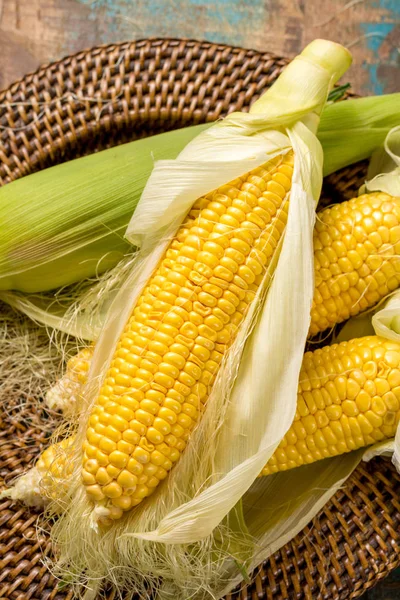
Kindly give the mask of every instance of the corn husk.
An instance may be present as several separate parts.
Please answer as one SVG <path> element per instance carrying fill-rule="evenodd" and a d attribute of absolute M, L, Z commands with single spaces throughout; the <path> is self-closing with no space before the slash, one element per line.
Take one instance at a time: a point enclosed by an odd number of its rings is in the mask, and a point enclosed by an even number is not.
<path fill-rule="evenodd" d="M 255 104 L 250 114 L 235 113 L 194 139 L 174 161 L 161 161 L 156 164 L 127 232 L 128 240 L 142 247 L 114 299 L 94 352 L 88 382 L 84 390 L 85 403 L 70 461 L 75 467 L 64 512 L 52 529 L 52 537 L 60 551 L 58 568 L 65 580 L 87 585 L 86 598 L 94 598 L 104 577 L 134 593 L 145 595 L 150 584 L 160 598 L 217 597 L 235 580 L 231 570 L 249 571 L 254 561 L 285 537 L 295 534 L 302 525 L 336 489 L 330 478 L 316 468 L 307 479 L 309 495 L 299 502 L 291 496 L 292 518 L 287 522 L 287 506 L 271 511 L 270 528 L 259 530 L 263 536 L 256 538 L 257 518 L 245 517 L 250 505 L 263 499 L 266 506 L 277 506 L 276 491 L 283 482 L 269 485 L 258 493 L 252 487 L 259 473 L 292 423 L 296 407 L 298 378 L 309 324 L 313 290 L 312 230 L 322 181 L 322 149 L 315 135 L 321 113 L 331 87 L 350 64 L 349 54 L 339 45 L 319 40 L 310 45 L 285 71 L 274 86 Z M 190 443 L 164 485 L 160 485 L 152 496 L 105 532 L 96 525 L 100 513 L 88 501 L 80 481 L 81 451 L 88 415 L 120 334 L 144 285 L 158 263 L 177 228 L 195 199 L 222 184 L 292 149 L 296 155 L 287 228 L 271 269 L 267 273 L 234 343 L 224 360 L 210 395 L 205 413 L 192 435 Z M 335 481 L 343 481 L 357 462 L 353 456 L 334 467 Z M 329 490 L 314 490 L 322 482 L 330 482 Z"/>
<path fill-rule="evenodd" d="M 0 292 L 13 290 L 28 293 L 40 293 L 99 275 L 118 263 L 122 256 L 133 250 L 123 237 L 126 228 L 156 159 L 174 159 L 188 142 L 211 125 L 206 124 L 174 131 L 140 140 L 82 158 L 27 176 L 0 189 Z M 318 134 L 324 150 L 324 175 L 371 155 L 372 151 L 382 144 L 388 131 L 400 121 L 400 93 L 386 96 L 372 97 L 331 104 L 324 108 Z M 13 299 L 16 306 L 19 302 L 19 296 L 2 295 L 6 301 Z M 29 309 L 27 302 L 20 301 L 20 310 Z M 29 299 L 34 305 L 37 300 L 35 296 Z"/>
<path fill-rule="evenodd" d="M 324 151 L 324 176 L 351 164 L 370 157 L 378 148 L 382 146 L 387 135 L 392 128 L 398 126 L 400 122 L 400 92 L 395 94 L 362 98 L 331 104 L 325 108 L 318 135 Z"/>
<path fill-rule="evenodd" d="M 124 237 L 128 222 L 138 202 L 155 160 L 175 158 L 183 147 L 205 127 L 200 125 L 139 140 L 56 166 L 25 177 L 0 188 L 0 291 L 13 290 L 36 293 L 68 285 L 99 274 L 118 263 L 121 258 L 133 249 Z"/>

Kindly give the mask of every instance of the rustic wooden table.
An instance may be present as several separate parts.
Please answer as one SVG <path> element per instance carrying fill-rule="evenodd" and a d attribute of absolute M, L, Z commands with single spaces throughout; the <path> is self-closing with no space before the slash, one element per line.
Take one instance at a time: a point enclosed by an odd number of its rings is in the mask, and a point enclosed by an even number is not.
<path fill-rule="evenodd" d="M 317 37 L 325 37 L 342 43 L 353 51 L 354 65 L 346 77 L 352 82 L 354 90 L 361 94 L 381 94 L 400 90 L 400 0 L 0 0 L 0 90 L 41 64 L 94 45 L 150 36 L 171 36 L 197 38 L 271 51 L 290 56 L 296 54 L 307 42 Z"/>
<path fill-rule="evenodd" d="M 151 36 L 182 37 L 196 38 L 274 52 L 281 55 L 294 56 L 308 42 L 317 37 L 328 38 L 342 43 L 352 50 L 355 64 L 345 77 L 358 94 L 379 94 L 400 91 L 400 0 L 0 0 L 0 89 L 4 88 L 28 72 L 35 70 L 38 66 L 91 46 Z M 362 600 L 400 600 L 400 573 L 398 572 L 364 596 Z"/>

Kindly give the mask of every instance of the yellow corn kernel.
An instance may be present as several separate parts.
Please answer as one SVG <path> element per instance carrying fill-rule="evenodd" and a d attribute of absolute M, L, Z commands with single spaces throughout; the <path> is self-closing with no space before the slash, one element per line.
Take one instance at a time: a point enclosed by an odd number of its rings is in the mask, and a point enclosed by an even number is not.
<path fill-rule="evenodd" d="M 376 336 L 370 336 L 322 348 L 305 354 L 299 380 L 297 418 L 276 451 L 262 471 L 261 476 L 302 465 L 305 446 L 298 446 L 305 440 L 310 458 L 307 463 L 360 448 L 395 435 L 400 418 L 400 399 L 397 374 L 400 367 L 400 345 Z M 320 405 L 324 389 L 329 387 L 329 392 L 324 398 L 341 398 L 337 403 Z M 328 374 L 322 388 L 320 383 L 315 377 L 317 369 Z M 343 398 L 339 392 L 333 393 L 334 387 L 344 387 L 346 394 Z M 376 394 L 371 397 L 371 384 L 373 384 Z M 307 414 L 305 407 L 312 410 L 314 414 Z M 365 374 L 365 378 L 360 377 L 360 370 Z M 371 356 L 376 357 L 371 361 Z M 378 371 L 382 374 L 379 378 Z"/>

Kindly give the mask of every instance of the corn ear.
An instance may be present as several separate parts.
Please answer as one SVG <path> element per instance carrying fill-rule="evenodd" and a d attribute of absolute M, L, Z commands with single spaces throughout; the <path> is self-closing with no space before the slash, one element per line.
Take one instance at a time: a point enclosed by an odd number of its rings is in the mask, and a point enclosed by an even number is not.
<path fill-rule="evenodd" d="M 372 308 L 400 286 L 400 197 L 395 197 L 379 192 L 370 192 L 343 203 L 336 204 L 319 212 L 314 231 L 314 257 L 315 289 L 311 317 L 310 334 L 314 335 L 336 325 L 349 318 Z"/>
<path fill-rule="evenodd" d="M 395 436 L 400 419 L 400 344 L 377 336 L 369 336 L 329 346 L 305 354 L 300 375 L 295 420 L 275 452 L 261 472 L 264 476 L 355 450 Z"/>
<path fill-rule="evenodd" d="M 67 460 L 67 449 L 72 446 L 74 440 L 74 436 L 69 436 L 60 441 L 49 446 L 41 453 L 34 467 L 18 479 L 13 487 L 7 489 L 0 493 L 0 499 L 4 498 L 8 498 L 21 501 L 28 506 L 43 507 L 52 499 L 58 504 L 68 490 L 66 483 L 71 473 L 70 465 Z"/>

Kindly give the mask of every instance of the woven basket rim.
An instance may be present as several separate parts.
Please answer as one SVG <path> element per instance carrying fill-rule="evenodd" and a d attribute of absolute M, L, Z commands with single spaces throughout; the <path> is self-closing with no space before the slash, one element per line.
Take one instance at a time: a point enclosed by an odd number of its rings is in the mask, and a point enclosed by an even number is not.
<path fill-rule="evenodd" d="M 48 69 L 53 69 L 58 66 L 67 62 L 71 62 L 74 58 L 79 58 L 91 52 L 94 56 L 103 50 L 111 50 L 128 46 L 132 44 L 132 39 L 119 42 L 111 42 L 98 45 L 92 47 L 88 46 L 83 49 L 70 54 L 66 54 L 60 58 L 52 61 L 42 63 L 35 69 L 12 81 L 6 88 L 0 89 L 0 96 L 10 91 L 14 91 L 14 88 L 24 81 L 28 80 Z M 155 42 L 160 45 L 164 42 L 171 43 L 177 42 L 178 46 L 181 42 L 196 44 L 209 48 L 214 47 L 220 49 L 225 49 L 234 52 L 245 51 L 263 55 L 267 53 L 269 57 L 282 61 L 289 62 L 290 57 L 282 56 L 276 53 L 265 50 L 259 51 L 250 47 L 235 46 L 224 43 L 217 43 L 206 40 L 189 37 L 184 37 L 180 38 L 176 37 L 158 36 L 151 36 L 147 37 L 143 37 L 133 40 L 135 44 L 139 45 L 149 42 Z"/>

